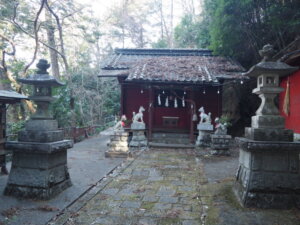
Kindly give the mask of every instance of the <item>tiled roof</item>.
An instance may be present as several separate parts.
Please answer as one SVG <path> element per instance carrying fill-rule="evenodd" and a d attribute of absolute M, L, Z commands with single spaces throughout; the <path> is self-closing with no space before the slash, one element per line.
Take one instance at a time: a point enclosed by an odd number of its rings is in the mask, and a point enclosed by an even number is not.
<path fill-rule="evenodd" d="M 13 100 L 11 101 L 16 101 L 24 99 L 28 99 L 27 97 L 14 91 L 0 90 L 0 101 L 9 101 Z"/>
<path fill-rule="evenodd" d="M 127 76 L 127 81 L 136 81 L 141 80 L 156 82 L 188 82 L 192 83 L 217 82 L 219 78 L 231 79 L 239 77 L 244 69 L 238 64 L 229 59 L 222 57 L 212 56 L 211 51 L 207 50 L 183 49 L 116 49 L 113 55 L 112 55 L 105 60 L 102 66 L 102 70 L 100 76 Z"/>

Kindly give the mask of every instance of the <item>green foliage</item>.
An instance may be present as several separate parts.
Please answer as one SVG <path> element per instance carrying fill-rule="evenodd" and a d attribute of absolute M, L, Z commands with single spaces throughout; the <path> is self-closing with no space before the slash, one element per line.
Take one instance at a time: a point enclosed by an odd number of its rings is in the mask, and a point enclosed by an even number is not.
<path fill-rule="evenodd" d="M 180 23 L 179 25 L 175 27 L 174 33 L 175 43 L 177 47 L 184 48 L 204 48 L 208 47 L 209 41 L 209 35 L 207 35 L 207 24 L 198 20 L 195 19 L 193 15 L 187 14 L 182 18 Z"/>
<path fill-rule="evenodd" d="M 17 135 L 19 131 L 22 131 L 20 130 L 24 129 L 26 120 L 25 122 L 25 120 L 22 120 L 14 123 L 9 123 L 7 126 L 8 130 L 7 128 L 7 135 Z"/>
<path fill-rule="evenodd" d="M 120 107 L 120 94 L 119 87 L 116 81 L 111 79 L 101 80 L 94 75 L 96 73 L 91 70 L 74 69 L 72 75 L 71 80 L 68 81 L 64 87 L 56 88 L 53 93 L 57 99 L 52 105 L 52 110 L 54 117 L 58 122 L 60 127 L 66 127 L 77 126 L 81 127 L 96 124 L 104 124 L 107 117 L 118 114 Z"/>
<path fill-rule="evenodd" d="M 204 0 L 203 5 L 203 10 L 201 15 L 196 17 L 189 15 L 185 15 L 182 19 L 180 23 L 175 29 L 174 35 L 176 43 L 178 47 L 186 47 L 209 48 L 213 50 L 215 54 L 232 57 L 241 63 L 243 66 L 248 67 L 260 60 L 260 56 L 258 55 L 258 51 L 264 45 L 268 43 L 273 44 L 277 50 L 285 47 L 299 35 L 300 19 L 300 1 L 288 1 L 276 0 L 272 1 L 266 0 Z"/>
<path fill-rule="evenodd" d="M 226 115 L 222 115 L 219 120 L 220 123 L 222 124 L 226 124 L 226 127 L 231 127 L 232 125 L 230 121 L 230 118 Z"/>
<path fill-rule="evenodd" d="M 211 37 L 211 47 L 217 55 L 218 54 L 234 57 L 244 65 L 248 67 L 259 60 L 258 50 L 262 48 L 262 46 L 268 43 L 273 44 L 277 49 L 281 49 L 291 42 L 299 32 L 298 30 L 300 22 L 300 1 L 288 1 L 246 0 L 214 0 L 216 4 L 215 7 L 211 8 L 212 13 L 210 33 Z M 213 0 L 205 0 L 212 3 Z"/>
<path fill-rule="evenodd" d="M 168 47 L 168 43 L 166 39 L 159 39 L 158 41 L 151 44 L 152 48 L 167 48 Z"/>

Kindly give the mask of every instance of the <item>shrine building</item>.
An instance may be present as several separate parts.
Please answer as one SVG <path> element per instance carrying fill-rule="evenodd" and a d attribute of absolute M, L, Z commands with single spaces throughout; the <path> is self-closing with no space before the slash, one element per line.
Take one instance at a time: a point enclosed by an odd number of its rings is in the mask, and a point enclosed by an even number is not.
<path fill-rule="evenodd" d="M 277 54 L 274 58 L 282 62 L 284 62 L 291 66 L 298 67 L 298 70 L 288 76 L 282 77 L 280 81 L 280 86 L 285 90 L 280 93 L 279 100 L 279 107 L 281 114 L 285 119 L 285 128 L 290 129 L 294 131 L 294 136 L 295 140 L 300 140 L 300 80 L 300 37 L 298 37 L 284 49 Z"/>
<path fill-rule="evenodd" d="M 236 62 L 228 58 L 217 56 L 213 56 L 211 50 L 197 49 L 115 49 L 113 53 L 104 60 L 101 69 L 99 77 L 116 77 L 121 87 L 121 115 L 125 114 L 128 119 L 132 118 L 133 112 L 137 113 L 141 105 L 145 108 L 144 117 L 144 121 L 146 124 L 148 141 L 151 141 L 153 133 L 158 132 L 172 132 L 185 133 L 189 134 L 190 141 L 193 143 L 196 130 L 196 126 L 199 121 L 199 109 L 202 105 L 207 113 L 211 113 L 212 120 L 222 115 L 222 85 L 225 81 L 239 79 L 243 68 Z"/>
<path fill-rule="evenodd" d="M 4 150 L 6 139 L 6 112 L 8 104 L 12 104 L 17 103 L 23 100 L 27 99 L 27 97 L 16 92 L 8 90 L 3 90 L 2 84 L 0 82 L 0 163 L 1 171 L 2 173 L 5 167 L 5 159 L 6 151 Z"/>

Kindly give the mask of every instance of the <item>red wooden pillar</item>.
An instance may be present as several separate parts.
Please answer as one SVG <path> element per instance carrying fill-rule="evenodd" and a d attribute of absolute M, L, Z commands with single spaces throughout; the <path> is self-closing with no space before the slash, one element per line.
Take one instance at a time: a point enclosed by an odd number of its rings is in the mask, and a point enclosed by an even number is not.
<path fill-rule="evenodd" d="M 124 102 L 125 98 L 124 96 L 125 92 L 124 88 L 125 90 L 125 88 L 123 83 L 121 83 L 121 94 L 120 92 L 121 96 L 120 109 L 121 107 L 120 111 L 120 115 L 121 113 L 120 118 L 123 114 L 124 116 Z"/>
<path fill-rule="evenodd" d="M 190 99 L 193 101 L 190 103 L 190 142 L 193 143 L 194 143 L 194 126 L 193 117 L 193 113 L 196 109 L 193 108 L 197 106 L 195 104 L 194 106 L 192 102 L 194 102 L 194 92 L 192 89 L 190 93 Z"/>
<path fill-rule="evenodd" d="M 149 115 L 148 119 L 149 117 L 148 126 L 149 129 L 148 134 L 148 140 L 151 141 L 152 139 L 153 122 L 153 118 L 154 104 L 154 91 L 152 86 L 150 86 L 149 93 Z"/>

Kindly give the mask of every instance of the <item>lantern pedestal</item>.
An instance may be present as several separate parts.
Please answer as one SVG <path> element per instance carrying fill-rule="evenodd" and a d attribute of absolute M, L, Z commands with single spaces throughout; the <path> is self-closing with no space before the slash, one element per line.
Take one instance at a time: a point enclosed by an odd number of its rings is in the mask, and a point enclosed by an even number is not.
<path fill-rule="evenodd" d="M 246 207 L 269 208 L 285 209 L 295 207 L 300 207 L 300 172 L 299 163 L 300 143 L 295 142 L 267 141 L 255 141 L 245 138 L 236 138 L 240 153 L 239 158 L 239 168 L 237 174 L 235 187 L 236 193 L 242 205 Z"/>
<path fill-rule="evenodd" d="M 47 200 L 53 197 L 67 188 L 71 186 L 71 182 L 67 166 L 67 149 L 73 147 L 73 142 L 68 140 L 64 140 L 48 143 L 26 142 L 8 142 L 5 146 L 13 151 L 12 167 L 9 176 L 8 182 L 4 192 L 5 195 L 11 195 L 16 197 L 31 198 L 43 200 Z"/>

